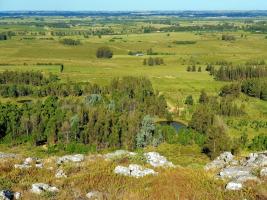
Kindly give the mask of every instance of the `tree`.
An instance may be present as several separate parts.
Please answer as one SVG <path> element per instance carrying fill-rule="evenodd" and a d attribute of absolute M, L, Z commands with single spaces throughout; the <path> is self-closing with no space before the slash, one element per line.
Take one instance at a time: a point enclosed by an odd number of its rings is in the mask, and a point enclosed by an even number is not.
<path fill-rule="evenodd" d="M 194 103 L 194 101 L 192 95 L 190 95 L 186 97 L 185 104 L 189 105 L 193 105 Z"/>
<path fill-rule="evenodd" d="M 231 141 L 228 135 L 227 134 L 227 127 L 224 123 L 220 117 L 216 116 L 214 120 L 214 125 L 209 128 L 207 134 L 207 138 L 204 145 L 204 152 L 208 155 L 213 159 L 225 151 L 229 151 L 231 147 L 230 146 L 230 141 Z"/>
<path fill-rule="evenodd" d="M 107 58 L 109 59 L 113 57 L 113 53 L 111 49 L 108 47 L 101 47 L 97 49 L 96 56 L 98 58 Z"/>
<path fill-rule="evenodd" d="M 200 95 L 199 102 L 199 103 L 203 104 L 208 103 L 209 99 L 207 93 L 206 94 L 205 90 L 202 90 Z"/>
<path fill-rule="evenodd" d="M 139 133 L 137 134 L 136 139 L 136 146 L 139 147 L 145 147 L 152 143 L 154 131 L 155 131 L 155 126 L 153 118 L 152 118 L 148 115 L 146 115 L 143 119 L 141 128 Z"/>

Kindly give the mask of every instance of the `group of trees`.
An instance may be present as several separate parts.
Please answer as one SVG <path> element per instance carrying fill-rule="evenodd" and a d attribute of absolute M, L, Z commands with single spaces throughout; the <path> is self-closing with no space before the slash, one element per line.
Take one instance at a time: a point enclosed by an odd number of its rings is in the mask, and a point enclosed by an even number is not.
<path fill-rule="evenodd" d="M 155 57 L 156 58 L 150 57 L 147 59 L 145 58 L 143 61 L 143 65 L 153 66 L 156 65 L 163 65 L 164 63 L 164 62 L 163 58 Z"/>
<path fill-rule="evenodd" d="M 242 82 L 242 92 L 248 95 L 249 96 L 255 97 L 267 101 L 267 80 L 265 79 L 258 79 L 254 78 L 256 79 L 249 79 Z"/>
<path fill-rule="evenodd" d="M 36 144 L 47 143 L 51 145 L 60 143 L 64 144 L 68 144 L 73 142 L 86 144 L 100 148 L 124 148 L 131 149 L 145 146 L 149 144 L 157 144 L 163 141 L 164 136 L 156 131 L 152 116 L 166 117 L 167 109 L 167 104 L 164 97 L 153 90 L 151 82 L 145 78 L 125 77 L 121 79 L 113 79 L 109 85 L 93 91 L 97 87 L 92 87 L 92 93 L 82 98 L 74 98 L 68 99 L 64 98 L 58 99 L 57 95 L 48 97 L 43 101 L 19 104 L 11 103 L 0 103 L 0 138 L 5 141 L 20 142 L 32 142 Z M 152 138 L 147 137 L 149 134 Z"/>
<path fill-rule="evenodd" d="M 3 40 L 8 40 L 9 36 L 8 38 L 8 35 L 4 34 L 0 34 L 0 41 Z"/>
<path fill-rule="evenodd" d="M 107 58 L 109 59 L 113 57 L 113 51 L 108 47 L 101 47 L 97 49 L 96 56 L 98 58 Z"/>
<path fill-rule="evenodd" d="M 239 116 L 244 114 L 244 106 L 238 106 L 234 103 L 233 98 L 237 97 L 236 86 L 227 86 L 222 88 L 221 98 L 216 97 L 212 96 L 208 96 L 206 92 L 204 91 L 201 92 L 199 100 L 199 104 L 193 114 L 191 120 L 188 127 L 205 136 L 205 141 L 202 147 L 204 152 L 208 154 L 209 156 L 214 157 L 223 151 L 227 150 L 231 150 L 233 147 L 229 138 L 227 134 L 227 125 L 223 122 L 222 116 Z M 192 103 L 192 99 L 188 97 L 187 102 Z"/>
<path fill-rule="evenodd" d="M 5 71 L 1 73 L 0 74 L 0 84 L 21 84 L 37 86 L 44 85 L 55 81 L 59 78 L 55 75 L 50 74 L 49 77 L 45 77 L 42 73 L 37 71 L 38 72 L 32 71 L 28 71 L 22 72 L 24 71 L 19 72 L 13 71 Z"/>
<path fill-rule="evenodd" d="M 267 75 L 267 68 L 263 66 L 222 66 L 214 73 L 216 81 L 217 80 L 224 81 L 246 80 L 245 79 L 257 78 L 266 77 Z"/>
<path fill-rule="evenodd" d="M 80 40 L 76 40 L 68 38 L 66 38 L 60 41 L 60 42 L 65 45 L 76 46 L 81 44 Z"/>
<path fill-rule="evenodd" d="M 202 70 L 203 69 L 199 66 L 197 70 L 197 67 L 194 65 L 190 66 L 188 66 L 187 69 L 188 72 L 197 72 L 195 71 L 201 72 Z"/>

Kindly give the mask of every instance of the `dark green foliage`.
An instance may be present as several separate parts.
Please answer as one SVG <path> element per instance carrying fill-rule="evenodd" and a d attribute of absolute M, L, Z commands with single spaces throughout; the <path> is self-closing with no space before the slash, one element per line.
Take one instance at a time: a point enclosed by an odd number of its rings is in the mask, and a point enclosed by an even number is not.
<path fill-rule="evenodd" d="M 208 130 L 213 124 L 215 114 L 212 109 L 211 110 L 208 106 L 202 105 L 200 105 L 193 114 L 192 117 L 192 118 L 189 124 L 189 127 L 201 133 L 207 133 Z"/>
<path fill-rule="evenodd" d="M 3 40 L 8 40 L 9 36 L 8 38 L 8 35 L 4 34 L 0 34 L 0 41 Z"/>
<path fill-rule="evenodd" d="M 97 49 L 96 56 L 98 58 L 107 58 L 109 59 L 113 57 L 113 53 L 111 49 L 108 47 L 101 47 Z"/>
<path fill-rule="evenodd" d="M 7 71 L 3 71 L 5 72 L 0 73 L 0 84 L 21 84 L 37 86 L 42 85 L 49 84 L 47 83 L 52 82 L 58 80 L 58 77 L 55 75 L 49 75 L 51 76 L 47 78 L 40 72 L 29 71 L 23 72 Z"/>
<path fill-rule="evenodd" d="M 234 84 L 226 85 L 222 87 L 220 92 L 219 95 L 223 97 L 228 96 L 238 97 L 239 96 L 241 91 L 241 87 L 239 83 L 232 83 Z"/>
<path fill-rule="evenodd" d="M 266 77 L 267 75 L 267 68 L 262 66 L 244 66 L 246 67 L 240 66 L 234 66 L 236 67 L 230 66 L 221 66 L 215 73 L 215 78 L 216 80 L 225 81 L 244 80 L 246 79 L 257 78 Z"/>
<path fill-rule="evenodd" d="M 69 38 L 65 38 L 67 39 L 63 39 L 61 42 L 62 44 L 72 46 L 76 46 L 81 44 L 82 43 L 78 40 L 71 39 Z"/>
<path fill-rule="evenodd" d="M 194 104 L 194 100 L 192 96 L 193 95 L 190 95 L 186 97 L 185 104 L 189 105 L 193 105 Z"/>
<path fill-rule="evenodd" d="M 143 64 L 146 65 L 150 66 L 159 65 L 163 65 L 164 64 L 164 60 L 161 58 L 157 57 L 155 58 L 149 57 L 148 59 L 144 59 Z"/>
<path fill-rule="evenodd" d="M 204 144 L 206 139 L 206 136 L 195 131 L 191 129 L 181 129 L 178 133 L 176 137 L 177 138 L 177 142 L 183 145 L 192 145 L 196 144 L 200 146 L 201 147 L 203 147 Z"/>
<path fill-rule="evenodd" d="M 209 99 L 208 98 L 207 92 L 206 94 L 205 90 L 202 90 L 199 98 L 199 103 L 202 104 L 208 103 Z"/>
<path fill-rule="evenodd" d="M 97 85 L 88 84 L 84 85 L 82 91 L 91 94 L 83 100 L 81 98 L 67 99 L 63 98 L 59 100 L 55 91 L 48 91 L 56 96 L 47 97 L 43 102 L 39 102 L 26 103 L 19 106 L 11 103 L 0 103 L 0 137 L 2 142 L 9 142 L 13 144 L 28 142 L 38 145 L 48 143 L 50 146 L 63 144 L 65 149 L 70 152 L 88 151 L 82 144 L 98 149 L 105 148 L 123 148 L 132 149 L 136 147 L 137 133 L 152 134 L 152 138 L 144 139 L 142 145 L 157 145 L 164 140 L 162 133 L 154 129 L 147 129 L 146 125 L 154 125 L 154 121 L 144 122 L 142 127 L 142 119 L 147 115 L 163 117 L 167 114 L 167 104 L 164 97 L 154 92 L 151 82 L 145 78 L 125 77 L 121 79 L 114 79 L 109 86 L 101 87 Z M 72 84 L 74 86 L 68 89 L 69 84 L 63 84 L 67 96 L 70 92 L 73 96 L 80 96 L 80 85 Z M 51 152 L 57 151 L 51 147 Z M 82 145 L 74 145 L 75 142 Z M 63 91 L 57 90 L 61 93 Z"/>
<path fill-rule="evenodd" d="M 249 149 L 256 151 L 262 151 L 267 149 L 267 135 L 261 134 L 262 135 L 255 136 L 252 140 L 251 144 L 249 145 Z"/>
<path fill-rule="evenodd" d="M 267 101 L 267 80 L 263 79 L 248 79 L 250 80 L 243 81 L 241 88 L 242 88 L 242 92 L 250 96 L 262 99 L 263 100 Z"/>
<path fill-rule="evenodd" d="M 214 125 L 210 126 L 207 133 L 207 136 L 204 147 L 204 152 L 208 155 L 213 159 L 219 155 L 221 153 L 225 151 L 229 151 L 231 148 L 231 141 L 226 132 L 226 127 L 220 118 L 216 117 L 214 123 Z"/>
<path fill-rule="evenodd" d="M 172 43 L 179 45 L 190 45 L 195 44 L 198 42 L 196 41 L 175 41 Z"/>

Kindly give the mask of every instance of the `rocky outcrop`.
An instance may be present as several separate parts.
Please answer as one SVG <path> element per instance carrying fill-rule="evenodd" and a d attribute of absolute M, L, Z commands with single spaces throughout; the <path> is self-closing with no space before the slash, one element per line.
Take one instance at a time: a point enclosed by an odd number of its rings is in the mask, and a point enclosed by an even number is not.
<path fill-rule="evenodd" d="M 227 179 L 236 178 L 242 176 L 247 176 L 251 174 L 251 168 L 247 167 L 239 166 L 235 166 L 233 167 L 228 167 L 223 169 L 219 174 L 219 176 L 222 178 L 226 178 L 224 179 L 229 178 Z"/>
<path fill-rule="evenodd" d="M 156 173 L 153 169 L 143 168 L 142 166 L 135 164 L 130 164 L 129 167 L 119 166 L 116 167 L 114 171 L 117 174 L 138 178 L 143 177 L 149 175 L 157 175 L 157 171 Z"/>
<path fill-rule="evenodd" d="M 43 168 L 43 165 L 41 159 L 29 157 L 27 158 L 26 158 L 22 164 L 15 164 L 14 167 L 18 169 L 28 169 L 32 167 L 33 166 L 35 166 L 37 168 Z"/>
<path fill-rule="evenodd" d="M 160 155 L 159 153 L 155 152 L 147 152 L 149 153 L 145 153 L 144 155 L 147 161 L 147 163 L 148 163 L 154 167 L 174 167 L 174 164 L 173 163 L 168 161 L 165 157 Z"/>
<path fill-rule="evenodd" d="M 84 161 L 85 157 L 84 159 L 84 155 L 80 154 L 75 154 L 77 155 L 68 155 L 58 158 L 57 163 L 58 164 L 62 164 L 68 162 L 74 162 L 76 163 Z"/>
<path fill-rule="evenodd" d="M 231 182 L 229 182 L 226 186 L 226 190 L 241 190 L 243 186 L 241 183 Z"/>
<path fill-rule="evenodd" d="M 32 184 L 32 187 L 30 191 L 33 193 L 37 194 L 41 194 L 43 192 L 58 192 L 59 190 L 58 188 L 51 186 L 47 184 L 41 183 L 34 183 L 36 184 Z"/>
<path fill-rule="evenodd" d="M 212 170 L 221 169 L 225 167 L 230 164 L 230 162 L 236 163 L 235 165 L 237 164 L 236 162 L 238 161 L 234 160 L 234 157 L 231 152 L 225 152 L 223 153 L 214 160 L 206 165 L 205 168 L 205 170 Z"/>
<path fill-rule="evenodd" d="M 218 157 L 213 161 L 205 166 L 205 169 L 208 170 L 220 169 L 220 172 L 218 173 L 218 177 L 226 180 L 230 180 L 230 182 L 226 185 L 226 189 L 229 190 L 238 190 L 242 189 L 246 182 L 251 181 L 258 183 L 262 183 L 259 177 L 255 176 L 254 173 L 255 171 L 260 170 L 260 177 L 265 177 L 263 176 L 267 174 L 266 165 L 267 167 L 267 152 L 253 153 L 249 154 L 249 156 L 240 160 L 235 160 L 233 155 L 229 152 L 225 152 Z"/>

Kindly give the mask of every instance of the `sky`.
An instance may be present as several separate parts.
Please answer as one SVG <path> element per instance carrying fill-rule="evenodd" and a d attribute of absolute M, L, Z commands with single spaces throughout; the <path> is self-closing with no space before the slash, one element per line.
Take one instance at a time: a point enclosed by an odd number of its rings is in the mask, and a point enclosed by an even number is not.
<path fill-rule="evenodd" d="M 80 11 L 92 11 L 101 10 L 115 11 L 132 10 L 267 10 L 267 0 L 0 0 L 0 11 L 15 10 L 49 10 Z"/>

